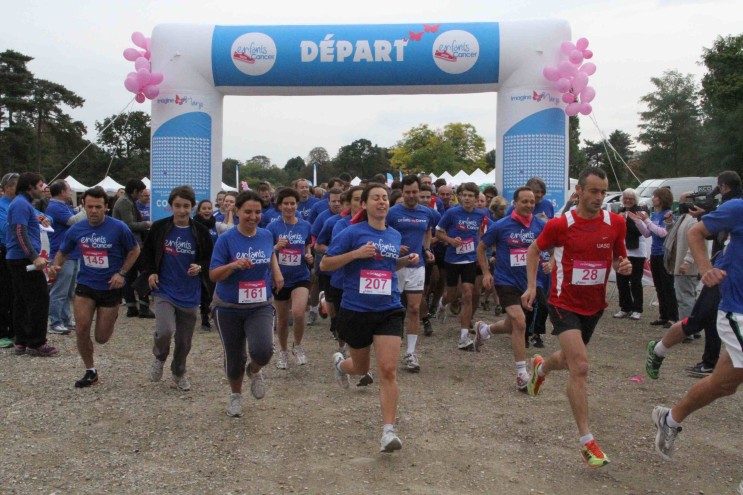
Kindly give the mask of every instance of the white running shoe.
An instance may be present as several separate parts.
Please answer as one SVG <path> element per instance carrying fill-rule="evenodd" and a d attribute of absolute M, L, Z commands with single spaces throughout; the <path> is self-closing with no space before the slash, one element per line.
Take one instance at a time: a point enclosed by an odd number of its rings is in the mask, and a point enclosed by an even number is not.
<path fill-rule="evenodd" d="M 288 351 L 279 351 L 279 353 L 276 364 L 277 369 L 287 370 L 288 366 Z"/>
<path fill-rule="evenodd" d="M 309 326 L 314 326 L 317 321 L 319 314 L 320 313 L 316 312 L 310 310 L 307 318 L 306 325 Z"/>
<path fill-rule="evenodd" d="M 413 372 L 420 372 L 420 367 L 419 362 L 416 353 L 407 353 L 403 359 L 403 363 L 408 371 Z"/>
<path fill-rule="evenodd" d="M 673 454 L 675 441 L 678 434 L 682 431 L 682 427 L 674 428 L 667 424 L 667 418 L 671 410 L 662 406 L 656 406 L 652 412 L 652 418 L 657 430 L 655 441 L 656 450 L 664 460 L 670 461 Z"/>
<path fill-rule="evenodd" d="M 65 326 L 61 324 L 57 324 L 49 328 L 48 333 L 60 335 L 65 335 L 69 334 L 71 330 L 69 329 Z"/>
<path fill-rule="evenodd" d="M 246 366 L 246 374 L 251 382 L 251 392 L 255 399 L 262 399 L 265 395 L 266 391 L 266 387 L 263 375 L 261 369 L 256 373 L 252 373 L 250 370 L 250 365 Z"/>
<path fill-rule="evenodd" d="M 390 430 L 383 434 L 381 440 L 381 452 L 389 453 L 402 448 L 402 443 L 394 430 Z"/>
<path fill-rule="evenodd" d="M 297 365 L 305 365 L 308 361 L 305 353 L 301 345 L 293 345 L 292 351 L 295 361 Z"/>
<path fill-rule="evenodd" d="M 173 381 L 179 390 L 184 391 L 190 391 L 191 387 L 190 383 L 185 373 L 180 376 L 172 375 Z"/>
<path fill-rule="evenodd" d="M 489 324 L 483 321 L 477 321 L 475 324 L 475 331 L 474 348 L 475 352 L 479 352 L 482 347 L 487 339 L 482 336 L 482 330 L 487 329 L 489 334 Z"/>
<path fill-rule="evenodd" d="M 158 382 L 162 379 L 164 364 L 166 363 L 155 358 L 154 357 L 150 368 L 149 377 L 150 381 L 154 382 Z"/>
<path fill-rule="evenodd" d="M 349 378 L 347 374 L 341 370 L 339 366 L 341 362 L 345 359 L 340 352 L 336 352 L 333 356 L 333 365 L 335 376 L 336 381 L 342 388 L 347 389 L 349 388 Z"/>
<path fill-rule="evenodd" d="M 227 411 L 227 415 L 233 417 L 242 417 L 241 397 L 241 393 L 229 393 L 229 405 Z"/>
<path fill-rule="evenodd" d="M 475 345 L 473 341 L 473 340 L 466 336 L 464 337 L 459 339 L 458 344 L 458 348 L 461 350 L 465 351 L 469 351 L 474 350 Z"/>
<path fill-rule="evenodd" d="M 519 391 L 523 391 L 527 390 L 528 385 L 531 379 L 530 375 L 527 373 L 519 373 L 521 374 L 517 374 L 516 381 L 517 388 Z"/>
<path fill-rule="evenodd" d="M 613 317 L 616 318 L 625 318 L 629 316 L 630 316 L 630 314 L 629 312 L 625 312 L 620 310 L 620 311 L 614 314 Z"/>
<path fill-rule="evenodd" d="M 637 312 L 631 312 L 629 315 L 629 319 L 634 320 L 640 320 L 641 318 L 641 313 Z"/>

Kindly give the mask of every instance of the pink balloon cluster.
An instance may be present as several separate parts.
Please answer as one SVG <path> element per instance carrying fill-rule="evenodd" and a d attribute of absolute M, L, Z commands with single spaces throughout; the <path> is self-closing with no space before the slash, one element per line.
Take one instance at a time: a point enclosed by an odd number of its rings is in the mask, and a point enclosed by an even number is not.
<path fill-rule="evenodd" d="M 545 78 L 553 83 L 554 88 L 562 93 L 562 101 L 567 104 L 565 111 L 568 116 L 574 116 L 578 114 L 589 115 L 592 111 L 591 101 L 595 98 L 596 92 L 594 88 L 588 85 L 589 77 L 595 73 L 597 67 L 592 63 L 583 61 L 593 57 L 593 52 L 587 48 L 589 43 L 586 38 L 581 38 L 574 44 L 570 41 L 564 41 L 560 47 L 560 52 L 568 58 L 555 66 L 548 66 L 543 69 L 543 74 Z"/>
<path fill-rule="evenodd" d="M 151 100 L 157 97 L 159 93 L 158 85 L 163 81 L 163 73 L 151 72 L 150 55 L 151 57 L 151 40 L 140 32 L 134 32 L 131 36 L 132 42 L 142 50 L 135 48 L 128 48 L 124 50 L 123 55 L 126 60 L 134 62 L 135 71 L 128 74 L 124 82 L 126 89 L 136 95 L 135 100 L 139 103 L 143 103 L 146 98 Z"/>

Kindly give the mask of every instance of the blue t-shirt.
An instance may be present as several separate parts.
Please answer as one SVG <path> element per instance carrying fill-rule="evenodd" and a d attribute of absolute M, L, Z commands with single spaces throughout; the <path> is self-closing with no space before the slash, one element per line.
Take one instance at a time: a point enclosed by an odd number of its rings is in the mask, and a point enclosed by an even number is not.
<path fill-rule="evenodd" d="M 321 201 L 313 196 L 309 196 L 307 200 L 302 202 L 298 202 L 297 211 L 301 219 L 306 220 L 308 219 L 312 207 L 317 203 Z"/>
<path fill-rule="evenodd" d="M 70 254 L 75 248 L 79 250 L 81 257 L 80 269 L 78 275 L 78 283 L 96 290 L 109 290 L 109 282 L 112 276 L 120 271 L 128 253 L 138 245 L 137 241 L 131 231 L 126 224 L 119 220 L 106 216 L 100 225 L 92 226 L 87 219 L 71 226 L 58 250 L 64 254 Z"/>
<path fill-rule="evenodd" d="M 507 216 L 489 226 L 481 241 L 489 246 L 495 245 L 495 265 L 493 274 L 495 285 L 515 287 L 522 291 L 526 290 L 527 284 L 526 263 L 527 251 L 529 247 L 536 239 L 543 229 L 546 222 L 539 218 L 533 216 L 528 228 L 510 216 Z"/>
<path fill-rule="evenodd" d="M 703 216 L 700 220 L 711 234 L 715 235 L 722 231 L 729 232 L 730 240 L 722 252 L 722 258 L 714 265 L 727 272 L 727 276 L 720 285 L 721 299 L 718 310 L 726 312 L 743 313 L 743 265 L 741 261 L 743 257 L 743 234 L 743 199 L 733 199 L 725 202 L 714 211 Z"/>
<path fill-rule="evenodd" d="M 143 204 L 136 200 L 135 204 L 142 217 L 142 221 L 150 221 L 151 218 L 150 207 L 149 203 L 145 204 Z"/>
<path fill-rule="evenodd" d="M 335 256 L 355 250 L 369 242 L 374 243 L 378 254 L 372 258 L 355 260 L 342 267 L 343 277 L 343 298 L 340 307 L 357 312 L 382 312 L 402 308 L 397 282 L 396 270 L 401 238 L 401 234 L 391 227 L 381 230 L 373 229 L 366 221 L 350 226 L 342 231 L 332 241 L 327 253 L 328 256 Z"/>
<path fill-rule="evenodd" d="M 324 222 L 319 234 L 316 237 L 315 245 L 321 244 L 326 246 L 330 243 L 332 236 L 333 229 L 337 221 L 341 219 L 341 214 L 336 214 L 332 215 Z M 319 272 L 325 275 L 331 275 L 332 272 L 321 271 Z M 321 263 L 319 258 L 316 262 L 317 266 Z"/>
<path fill-rule="evenodd" d="M 330 239 L 328 243 L 328 252 L 334 240 L 338 237 L 341 232 L 351 225 L 352 214 L 338 219 L 332 227 L 332 231 Z M 330 282 L 332 287 L 339 289 L 343 289 L 344 271 L 343 269 L 331 272 L 331 278 Z"/>
<path fill-rule="evenodd" d="M 329 210 L 329 204 L 326 198 L 322 200 L 318 200 L 312 207 L 306 219 L 311 225 L 313 225 L 318 216 L 323 212 Z"/>
<path fill-rule="evenodd" d="M 664 244 L 665 238 L 659 236 L 651 232 L 652 243 L 651 250 L 651 256 L 664 255 Z M 650 219 L 655 224 L 664 228 L 666 228 L 664 220 L 665 215 L 671 211 L 667 209 L 659 212 L 655 212 L 651 214 Z"/>
<path fill-rule="evenodd" d="M 252 268 L 244 270 L 235 270 L 228 278 L 216 283 L 216 293 L 222 301 L 233 304 L 252 304 L 263 303 L 270 300 L 272 287 L 270 262 L 273 252 L 273 238 L 271 233 L 265 229 L 257 228 L 254 237 L 248 237 L 242 234 L 238 228 L 233 228 L 219 236 L 214 248 L 210 266 L 210 270 L 230 263 L 241 258 L 249 258 L 253 264 Z"/>
<path fill-rule="evenodd" d="M 26 255 L 20 245 L 14 232 L 12 232 L 11 226 L 16 225 L 23 225 L 27 227 L 27 231 L 32 247 L 37 253 L 41 253 L 41 247 L 40 226 L 36 212 L 28 198 L 25 194 L 19 194 L 12 200 L 8 209 L 5 241 L 5 245 L 7 250 L 6 259 L 11 260 L 28 259 L 28 255 Z"/>
<path fill-rule="evenodd" d="M 543 199 L 539 204 L 535 205 L 535 208 L 532 215 L 539 216 L 544 216 L 548 219 L 554 218 L 554 206 L 551 201 L 547 199 Z M 505 216 L 506 217 L 510 216 L 514 209 L 514 205 L 510 204 L 506 211 Z"/>
<path fill-rule="evenodd" d="M 261 219 L 259 223 L 259 228 L 265 228 L 271 223 L 278 221 L 280 221 L 282 217 L 282 213 L 278 210 L 274 208 L 269 208 L 264 215 L 262 213 Z M 295 214 L 296 218 L 302 219 L 300 215 L 299 210 Z"/>
<path fill-rule="evenodd" d="M 213 213 L 213 216 L 217 222 L 224 222 L 225 216 L 220 210 L 218 210 Z"/>
<path fill-rule="evenodd" d="M 291 225 L 285 224 L 283 220 L 275 222 L 268 225 L 267 230 L 273 235 L 273 243 L 276 244 L 280 238 L 286 238 L 288 243 L 285 247 L 277 252 L 277 258 L 281 272 L 284 278 L 284 287 L 290 288 L 295 286 L 301 282 L 310 280 L 310 271 L 305 259 L 306 246 L 311 244 L 310 224 L 303 220 L 298 220 L 296 224 Z"/>
<path fill-rule="evenodd" d="M 74 209 L 62 201 L 51 199 L 46 209 L 45 214 L 52 218 L 52 227 L 54 231 L 48 235 L 50 246 L 49 258 L 53 259 L 66 234 L 70 227 L 67 223 L 71 217 L 75 215 Z M 68 256 L 68 259 L 75 260 L 79 259 L 80 254 L 78 249 L 74 249 Z"/>
<path fill-rule="evenodd" d="M 451 238 L 460 238 L 462 242 L 461 246 L 457 248 L 447 244 L 445 256 L 445 261 L 448 263 L 459 264 L 476 262 L 477 256 L 476 252 L 478 243 L 478 237 L 479 229 L 487 215 L 485 210 L 475 208 L 471 212 L 467 212 L 462 206 L 457 206 L 446 211 L 443 215 L 436 228 L 445 232 Z"/>
<path fill-rule="evenodd" d="M 311 234 L 316 238 L 318 237 L 327 219 L 334 215 L 331 209 L 326 209 L 319 214 L 311 224 Z"/>
<path fill-rule="evenodd" d="M 425 257 L 423 251 L 423 243 L 426 233 L 435 227 L 435 220 L 433 215 L 431 209 L 417 204 L 415 209 L 409 209 L 402 204 L 398 204 L 390 208 L 387 217 L 387 225 L 395 229 L 401 234 L 402 238 L 401 244 L 409 248 L 408 254 L 414 253 L 419 255 L 419 263 L 415 266 L 420 267 L 425 265 Z"/>
<path fill-rule="evenodd" d="M 5 233 L 7 225 L 7 216 L 8 208 L 12 200 L 8 196 L 3 196 L 0 200 L 0 245 L 5 246 Z"/>
<path fill-rule="evenodd" d="M 189 308 L 200 306 L 201 290 L 201 281 L 200 276 L 189 276 L 187 272 L 192 264 L 196 262 L 196 251 L 197 243 L 190 226 L 181 227 L 174 225 L 164 240 L 162 261 L 160 266 L 158 289 L 151 292 L 164 297 L 177 306 Z"/>

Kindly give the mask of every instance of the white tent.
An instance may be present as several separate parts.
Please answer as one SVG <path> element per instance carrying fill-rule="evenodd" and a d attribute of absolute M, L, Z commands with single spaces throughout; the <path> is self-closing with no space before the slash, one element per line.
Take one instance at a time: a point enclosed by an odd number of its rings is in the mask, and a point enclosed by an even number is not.
<path fill-rule="evenodd" d="M 151 182 L 149 178 L 143 176 L 142 181 L 145 185 L 147 189 L 151 189 Z"/>
<path fill-rule="evenodd" d="M 470 175 L 470 181 L 475 182 L 478 186 L 484 184 L 488 183 L 493 184 L 495 183 L 495 179 L 494 172 L 492 171 L 488 173 L 483 172 L 479 167 Z"/>
<path fill-rule="evenodd" d="M 357 176 L 353 178 L 350 183 L 353 186 L 357 186 L 361 183 L 361 179 Z"/>
<path fill-rule="evenodd" d="M 444 172 L 437 178 L 446 180 L 447 184 L 451 183 L 453 182 L 453 178 L 449 172 L 447 171 Z"/>
<path fill-rule="evenodd" d="M 230 186 L 226 185 L 223 181 L 221 184 L 222 191 L 232 191 L 237 192 L 238 190 L 237 188 Z"/>
<path fill-rule="evenodd" d="M 107 176 L 102 180 L 94 186 L 100 186 L 108 193 L 114 193 L 121 189 L 125 187 L 118 183 L 113 179 L 109 176 Z"/>
<path fill-rule="evenodd" d="M 82 192 L 87 191 L 88 187 L 82 184 L 75 179 L 70 174 L 68 177 L 64 179 L 70 187 L 73 192 Z"/>
<path fill-rule="evenodd" d="M 461 184 L 466 182 L 470 182 L 470 176 L 464 170 L 460 170 L 460 171 L 456 173 L 454 177 L 452 178 L 452 182 L 455 184 Z"/>

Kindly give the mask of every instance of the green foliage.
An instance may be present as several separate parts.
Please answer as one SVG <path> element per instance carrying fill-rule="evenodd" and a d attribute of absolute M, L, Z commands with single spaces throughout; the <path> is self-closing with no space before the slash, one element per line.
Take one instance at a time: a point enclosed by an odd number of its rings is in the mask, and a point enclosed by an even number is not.
<path fill-rule="evenodd" d="M 127 114 L 114 115 L 107 117 L 101 122 L 96 121 L 95 126 L 98 136 L 97 142 L 106 154 L 111 162 L 110 175 L 117 177 L 120 181 L 130 177 L 140 178 L 150 175 L 150 135 L 151 131 L 149 114 L 139 111 L 135 111 Z M 101 181 L 99 177 L 95 182 Z"/>
<path fill-rule="evenodd" d="M 369 178 L 378 173 L 386 174 L 392 170 L 386 149 L 373 144 L 368 139 L 358 139 L 349 145 L 341 147 L 337 155 L 333 160 L 330 169 L 326 169 L 318 168 L 318 181 L 321 182 L 325 181 L 334 175 L 338 175 L 344 172 L 348 173 L 353 177 Z"/>
<path fill-rule="evenodd" d="M 620 191 L 635 184 L 635 179 L 625 165 L 625 163 L 629 163 L 633 154 L 634 145 L 631 136 L 627 133 L 620 130 L 616 130 L 610 134 L 607 144 L 601 141 L 593 142 L 589 140 L 585 140 L 585 146 L 581 151 L 586 155 L 588 166 L 600 167 L 605 170 L 609 179 L 609 190 Z"/>
<path fill-rule="evenodd" d="M 701 114 L 698 102 L 699 98 L 698 89 L 692 74 L 683 75 L 676 70 L 666 71 L 661 78 L 650 78 L 656 90 L 642 97 L 640 101 L 646 104 L 649 109 L 640 113 L 641 119 L 639 141 L 647 146 L 647 150 L 640 157 L 642 171 L 649 177 L 671 177 L 706 174 L 706 169 L 700 149 L 703 136 L 701 122 Z"/>
<path fill-rule="evenodd" d="M 286 172 L 293 180 L 299 177 L 300 173 L 302 172 L 306 165 L 305 161 L 301 157 L 297 156 L 288 160 L 284 167 L 284 169 Z"/>
<path fill-rule="evenodd" d="M 580 123 L 577 116 L 569 117 L 569 159 L 568 170 L 570 178 L 577 178 L 581 170 L 586 167 L 588 163 L 584 152 L 580 148 Z"/>

